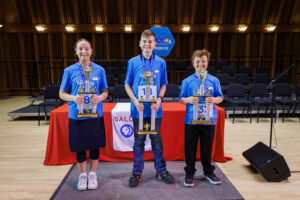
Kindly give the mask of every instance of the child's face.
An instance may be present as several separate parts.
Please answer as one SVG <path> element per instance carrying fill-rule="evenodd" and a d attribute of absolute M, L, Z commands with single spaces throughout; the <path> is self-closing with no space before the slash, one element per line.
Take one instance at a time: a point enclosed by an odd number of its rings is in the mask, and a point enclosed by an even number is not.
<path fill-rule="evenodd" d="M 150 37 L 142 37 L 140 41 L 140 46 L 143 54 L 149 55 L 153 53 L 152 52 L 156 44 L 155 39 L 153 36 L 148 36 Z"/>
<path fill-rule="evenodd" d="M 195 58 L 193 62 L 193 66 L 195 69 L 195 71 L 199 71 L 206 70 L 208 65 L 208 61 L 207 56 L 203 55 L 205 56 L 197 57 Z"/>
<path fill-rule="evenodd" d="M 77 44 L 76 49 L 76 54 L 78 57 L 80 61 L 89 61 L 92 54 L 92 50 L 90 44 L 88 42 L 84 41 L 81 41 Z"/>

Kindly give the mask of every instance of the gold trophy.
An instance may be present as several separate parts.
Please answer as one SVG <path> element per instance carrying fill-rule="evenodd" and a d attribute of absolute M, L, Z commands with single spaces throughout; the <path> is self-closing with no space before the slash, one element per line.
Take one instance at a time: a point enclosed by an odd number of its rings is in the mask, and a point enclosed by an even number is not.
<path fill-rule="evenodd" d="M 139 93 L 138 95 L 140 104 L 143 105 L 143 103 L 151 103 L 152 105 L 156 104 L 157 97 L 156 96 L 156 86 L 150 86 L 150 82 L 153 76 L 153 72 L 149 71 L 148 72 L 144 72 L 144 76 L 146 81 L 146 87 L 141 89 L 139 89 Z M 143 124 L 143 111 L 139 112 L 139 127 L 137 133 L 140 134 L 157 134 L 157 130 L 155 128 L 155 110 L 151 109 L 151 124 Z M 141 95 L 144 94 L 146 95 Z"/>
<path fill-rule="evenodd" d="M 79 95 L 83 97 L 84 101 L 82 104 L 78 104 L 77 103 L 79 112 L 77 113 L 76 117 L 80 118 L 91 117 L 98 117 L 99 115 L 100 114 L 96 112 L 97 106 L 97 104 L 93 104 L 92 102 L 92 98 L 97 94 L 96 91 L 95 87 L 94 85 L 92 91 L 90 91 L 90 83 L 87 79 L 84 84 L 85 84 L 85 92 L 82 87 L 81 85 L 78 94 Z"/>
<path fill-rule="evenodd" d="M 209 90 L 207 89 L 205 93 L 205 88 L 204 84 L 206 77 L 207 73 L 206 71 L 202 71 L 201 70 L 200 75 L 198 71 L 197 74 L 198 75 L 200 80 L 201 80 L 200 91 L 200 95 L 199 95 L 197 90 L 194 91 L 194 97 L 198 97 L 200 99 L 199 100 L 198 104 L 194 104 L 193 107 L 193 120 L 191 120 L 191 124 L 211 124 L 214 122 L 210 120 L 211 112 L 211 106 L 206 100 L 206 98 L 211 96 Z"/>

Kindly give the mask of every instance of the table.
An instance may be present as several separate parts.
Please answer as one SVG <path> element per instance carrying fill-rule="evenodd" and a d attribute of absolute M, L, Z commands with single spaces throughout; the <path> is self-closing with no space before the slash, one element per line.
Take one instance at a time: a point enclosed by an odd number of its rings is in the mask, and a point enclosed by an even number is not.
<path fill-rule="evenodd" d="M 44 163 L 44 165 L 59 165 L 76 163 L 76 156 L 74 152 L 70 152 L 68 141 L 68 106 L 66 104 L 52 111 L 51 111 L 46 153 Z M 164 151 L 164 159 L 168 161 L 171 160 L 185 160 L 184 149 L 184 128 L 185 106 L 179 103 L 163 103 L 163 115 L 161 127 L 161 134 Z M 112 126 L 111 111 L 117 103 L 104 103 L 103 107 L 106 135 L 106 146 L 100 149 L 100 161 L 107 161 L 115 162 L 119 161 L 133 161 L 133 152 L 121 152 L 113 149 L 113 141 Z M 226 157 L 224 154 L 224 136 L 225 112 L 223 108 L 216 106 L 218 114 L 212 153 L 212 160 L 216 162 L 225 162 L 232 159 L 231 157 Z M 146 161 L 153 160 L 152 151 L 147 151 L 144 155 L 144 160 Z M 197 155 L 197 159 L 200 159 L 200 154 L 198 149 Z"/>

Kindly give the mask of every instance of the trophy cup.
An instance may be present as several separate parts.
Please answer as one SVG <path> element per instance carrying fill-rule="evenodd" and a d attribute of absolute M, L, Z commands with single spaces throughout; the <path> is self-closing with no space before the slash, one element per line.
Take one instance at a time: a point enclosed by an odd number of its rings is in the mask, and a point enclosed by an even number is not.
<path fill-rule="evenodd" d="M 143 103 L 147 103 L 156 104 L 157 97 L 156 86 L 150 86 L 150 82 L 153 76 L 153 72 L 149 71 L 148 72 L 144 72 L 144 76 L 146 81 L 146 86 L 139 86 L 138 93 L 139 104 L 143 105 Z M 137 133 L 140 134 L 157 134 L 157 130 L 155 128 L 155 110 L 151 109 L 151 124 L 144 124 L 143 121 L 143 111 L 139 112 L 139 127 Z"/>
<path fill-rule="evenodd" d="M 79 112 L 77 113 L 76 117 L 80 118 L 91 117 L 98 117 L 99 115 L 100 114 L 96 112 L 97 104 L 93 104 L 92 102 L 92 98 L 97 94 L 96 91 L 95 87 L 94 85 L 92 91 L 90 91 L 90 87 L 91 85 L 89 81 L 87 79 L 84 84 L 85 84 L 84 90 L 82 86 L 81 85 L 78 94 L 79 95 L 83 97 L 84 101 L 83 103 L 79 104 L 77 104 Z"/>
<path fill-rule="evenodd" d="M 200 96 L 197 91 L 196 89 L 194 92 L 194 97 L 198 97 L 199 99 L 199 103 L 193 105 L 193 120 L 191 120 L 191 124 L 211 124 L 213 123 L 210 119 L 212 113 L 212 109 L 211 109 L 213 105 L 209 105 L 209 104 L 210 103 L 206 102 L 206 98 L 211 96 L 209 91 L 207 88 L 206 92 L 204 91 L 205 89 L 203 82 L 204 82 L 207 74 L 207 72 L 200 71 L 200 75 L 202 78 L 201 84 L 200 87 Z"/>

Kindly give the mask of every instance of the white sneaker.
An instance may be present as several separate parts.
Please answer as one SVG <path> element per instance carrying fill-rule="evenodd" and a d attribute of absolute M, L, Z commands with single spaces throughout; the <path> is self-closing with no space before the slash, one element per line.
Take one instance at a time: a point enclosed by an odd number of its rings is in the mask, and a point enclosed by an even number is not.
<path fill-rule="evenodd" d="M 78 184 L 77 185 L 77 189 L 80 190 L 87 190 L 87 175 L 85 174 L 81 174 L 79 177 Z"/>
<path fill-rule="evenodd" d="M 88 189 L 91 190 L 96 189 L 97 187 L 97 182 L 98 184 L 97 180 L 97 176 L 96 173 L 92 172 L 90 174 L 89 172 L 88 181 Z"/>

